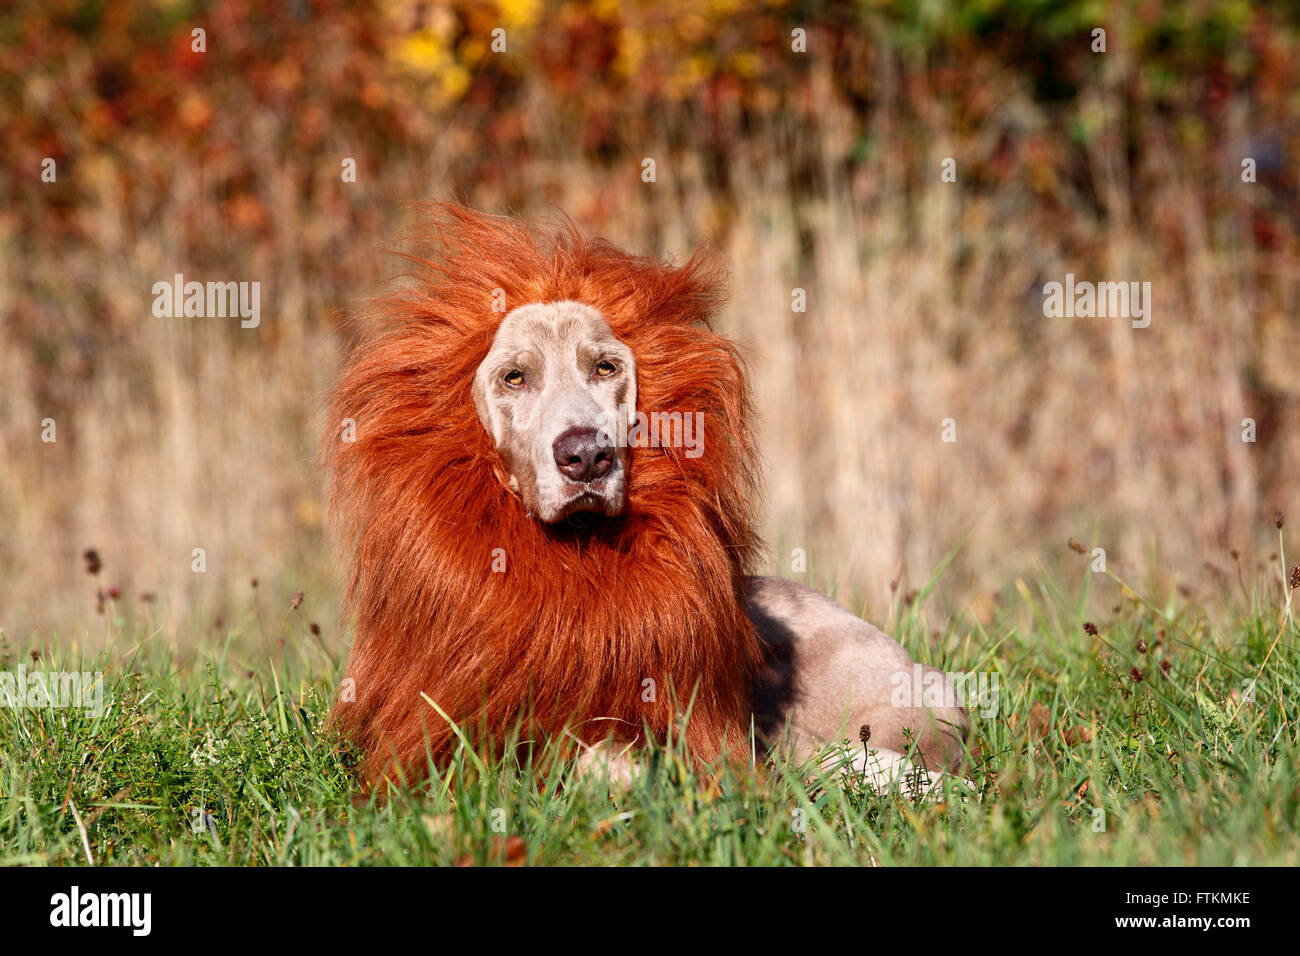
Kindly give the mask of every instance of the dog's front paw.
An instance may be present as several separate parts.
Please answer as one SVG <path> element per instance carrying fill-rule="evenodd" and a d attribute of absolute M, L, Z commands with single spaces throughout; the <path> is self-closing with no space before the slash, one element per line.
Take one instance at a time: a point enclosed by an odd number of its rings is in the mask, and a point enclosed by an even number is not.
<path fill-rule="evenodd" d="M 945 782 L 964 799 L 977 794 L 978 790 L 974 783 L 963 777 L 937 770 L 928 769 L 907 759 L 903 754 L 891 750 L 870 748 L 859 745 L 848 750 L 834 749 L 824 756 L 821 762 L 822 770 L 831 771 L 839 770 L 847 776 L 858 779 L 861 785 L 875 793 L 882 794 L 897 790 L 910 799 L 941 798 L 945 793 Z"/>
<path fill-rule="evenodd" d="M 575 763 L 575 777 L 585 780 L 593 779 L 608 786 L 612 790 L 627 790 L 642 771 L 632 752 L 633 744 L 608 739 L 593 745 L 580 743 L 581 751 Z"/>

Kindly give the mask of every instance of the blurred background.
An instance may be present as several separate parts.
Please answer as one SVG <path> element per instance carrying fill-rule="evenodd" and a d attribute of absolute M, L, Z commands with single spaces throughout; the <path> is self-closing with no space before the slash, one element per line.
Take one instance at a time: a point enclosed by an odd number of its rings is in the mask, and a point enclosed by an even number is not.
<path fill-rule="evenodd" d="M 304 589 L 303 611 L 336 642 L 338 588 L 316 463 L 322 399 L 352 341 L 349 312 L 402 268 L 383 251 L 411 216 L 410 200 L 457 197 L 489 212 L 568 213 L 587 229 L 637 251 L 674 257 L 711 242 L 729 259 L 735 290 L 720 325 L 743 342 L 751 362 L 767 481 L 763 522 L 773 571 L 809 580 L 879 618 L 907 598 L 968 533 L 933 600 L 985 616 L 1017 579 L 1048 571 L 1077 584 L 1088 565 L 1067 543 L 1105 547 L 1110 568 L 1199 594 L 1275 548 L 1274 509 L 1296 512 L 1300 475 L 1300 268 L 1300 26 L 1295 6 L 1222 0 L 1053 3 L 1037 0 L 556 2 L 142 2 L 11 0 L 0 9 L 0 618 L 8 639 L 87 640 L 116 616 L 144 613 L 172 639 L 193 640 L 248 612 L 251 582 L 278 609 Z M 152 285 L 178 273 L 190 280 L 261 281 L 261 326 L 243 330 L 237 319 L 154 317 Z M 1078 278 L 1152 283 L 1152 321 L 1043 317 L 1043 285 Z M 190 568 L 195 547 L 206 550 L 206 574 Z M 792 311 L 793 289 L 806 290 L 807 312 Z M 642 181 L 643 159 L 655 159 L 656 182 Z M 42 442 L 43 420 L 56 422 L 56 441 Z"/>

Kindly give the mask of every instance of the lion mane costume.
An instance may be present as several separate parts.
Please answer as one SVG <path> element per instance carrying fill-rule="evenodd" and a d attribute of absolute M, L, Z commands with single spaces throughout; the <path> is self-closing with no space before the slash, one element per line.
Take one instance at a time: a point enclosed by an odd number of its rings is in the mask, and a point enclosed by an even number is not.
<path fill-rule="evenodd" d="M 580 233 L 569 220 L 547 230 L 451 204 L 437 204 L 416 236 L 438 248 L 431 256 L 412 256 L 416 283 L 376 300 L 370 314 L 375 330 L 356 350 L 332 395 L 325 457 L 332 478 L 331 509 L 336 528 L 352 556 L 346 606 L 357 622 L 355 641 L 333 721 L 363 749 L 368 780 L 424 778 L 451 755 L 460 740 L 448 719 L 481 742 L 498 744 L 519 727 L 525 739 L 574 737 L 582 741 L 661 739 L 680 733 L 694 758 L 706 762 L 748 754 L 752 683 L 761 661 L 760 641 L 743 607 L 743 581 L 759 550 L 750 515 L 758 484 L 745 368 L 733 344 L 710 329 L 710 319 L 725 299 L 725 275 L 716 258 L 700 252 L 679 267 L 636 256 Z M 506 312 L 522 304 L 574 300 L 596 308 L 636 357 L 638 407 L 664 412 L 703 413 L 707 452 L 694 458 L 673 447 L 631 448 L 625 506 L 619 517 L 546 526 L 528 515 L 471 400 L 471 382 Z"/>

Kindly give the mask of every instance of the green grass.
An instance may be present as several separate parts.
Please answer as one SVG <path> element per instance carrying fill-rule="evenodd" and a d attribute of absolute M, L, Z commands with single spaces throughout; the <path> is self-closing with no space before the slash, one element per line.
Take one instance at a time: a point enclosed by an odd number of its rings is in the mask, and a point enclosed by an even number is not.
<path fill-rule="evenodd" d="M 544 782 L 513 759 L 488 763 L 463 750 L 434 786 L 378 801 L 363 794 L 348 768 L 348 754 L 322 727 L 339 664 L 309 638 L 285 641 L 272 655 L 254 653 L 255 614 L 218 647 L 181 656 L 129 620 L 114 623 L 108 650 L 87 662 L 49 651 L 36 663 L 26 650 L 4 647 L 0 669 L 104 670 L 107 707 L 98 717 L 78 709 L 0 708 L 0 864 L 320 865 L 494 863 L 509 860 L 545 865 L 726 864 L 1278 864 L 1300 864 L 1300 748 L 1295 717 L 1299 634 L 1275 579 L 1232 611 L 1209 612 L 1177 595 L 1157 606 L 1105 575 L 1089 575 L 1072 596 L 1045 575 L 1035 589 L 1017 581 L 985 627 L 964 616 L 932 629 L 923 593 L 894 621 L 893 630 L 915 657 L 950 669 L 998 675 L 1001 713 L 976 722 L 971 776 L 979 793 L 919 800 L 865 791 L 851 775 L 776 764 L 755 773 L 699 779 L 671 746 L 652 752 L 632 790 L 612 795 L 595 782 L 553 774 Z M 1097 636 L 1082 629 L 1089 604 L 1115 609 L 1096 616 Z"/>

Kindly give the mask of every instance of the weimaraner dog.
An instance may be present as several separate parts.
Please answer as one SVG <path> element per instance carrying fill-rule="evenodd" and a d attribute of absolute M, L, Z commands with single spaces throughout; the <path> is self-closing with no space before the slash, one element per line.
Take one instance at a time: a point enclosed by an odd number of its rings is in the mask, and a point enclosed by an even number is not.
<path fill-rule="evenodd" d="M 765 665 L 753 689 L 754 722 L 770 743 L 790 748 L 796 760 L 808 759 L 826 745 L 847 739 L 853 748 L 855 768 L 887 782 L 900 776 L 906 751 L 933 771 L 954 769 L 962 758 L 969 721 L 948 676 L 932 668 L 920 669 L 896 641 L 822 594 L 798 583 L 772 577 L 750 577 L 745 608 L 765 647 Z M 636 408 L 636 363 L 631 350 L 616 337 L 597 309 L 575 302 L 528 304 L 505 316 L 473 383 L 473 397 L 482 424 L 492 437 L 510 473 L 510 484 L 533 516 L 553 523 L 585 510 L 616 517 L 624 504 L 627 451 L 611 440 L 619 415 Z M 618 777 L 632 773 L 633 756 L 612 746 L 588 750 L 584 760 Z M 544 370 L 545 387 L 524 389 L 525 369 Z M 918 700 L 917 686 L 929 692 Z"/>

